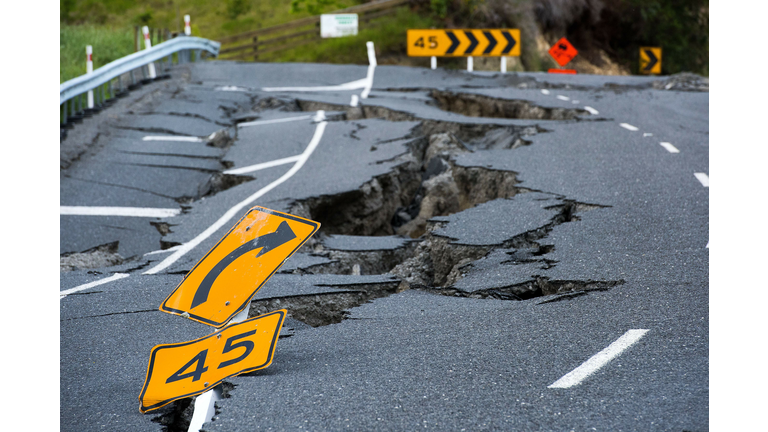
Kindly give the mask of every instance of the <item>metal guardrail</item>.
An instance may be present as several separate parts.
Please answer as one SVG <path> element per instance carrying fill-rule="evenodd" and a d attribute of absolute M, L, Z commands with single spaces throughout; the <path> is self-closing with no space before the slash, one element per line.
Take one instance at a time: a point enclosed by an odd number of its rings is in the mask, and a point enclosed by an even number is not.
<path fill-rule="evenodd" d="M 135 71 L 141 69 L 142 81 L 147 81 L 147 67 L 157 61 L 160 69 L 159 78 L 166 74 L 167 69 L 173 64 L 173 55 L 177 53 L 177 64 L 193 60 L 191 53 L 195 52 L 194 61 L 202 59 L 202 52 L 206 52 L 218 57 L 220 43 L 202 38 L 187 36 L 180 36 L 161 43 L 148 49 L 140 51 L 114 61 L 95 70 L 91 73 L 83 75 L 60 84 L 60 95 L 61 123 L 62 127 L 68 127 L 67 119 L 77 120 L 91 111 L 97 111 L 96 104 L 100 108 L 117 96 L 125 92 L 127 88 L 137 85 L 137 81 Z M 86 108 L 82 97 L 93 90 L 94 98 L 94 109 L 90 110 Z M 131 84 L 127 85 L 123 82 L 123 76 L 127 73 L 130 77 Z M 114 80 L 118 80 L 116 92 L 113 84 Z"/>

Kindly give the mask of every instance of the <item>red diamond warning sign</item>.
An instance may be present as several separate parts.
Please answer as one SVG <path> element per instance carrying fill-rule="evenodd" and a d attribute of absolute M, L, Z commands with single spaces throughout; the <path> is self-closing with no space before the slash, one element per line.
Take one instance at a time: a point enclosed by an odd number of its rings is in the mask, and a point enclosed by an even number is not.
<path fill-rule="evenodd" d="M 564 36 L 556 43 L 552 46 L 548 52 L 561 67 L 564 66 L 572 60 L 578 53 L 578 52 L 570 43 Z"/>

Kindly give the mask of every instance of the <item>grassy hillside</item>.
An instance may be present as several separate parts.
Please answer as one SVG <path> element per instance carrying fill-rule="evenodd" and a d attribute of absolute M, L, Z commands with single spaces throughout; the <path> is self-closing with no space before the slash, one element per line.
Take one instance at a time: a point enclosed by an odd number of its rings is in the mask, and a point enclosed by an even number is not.
<path fill-rule="evenodd" d="M 367 23 L 360 23 L 359 36 L 324 40 L 290 50 L 264 55 L 259 61 L 281 61 L 367 64 L 364 41 L 375 41 L 380 64 L 409 64 L 427 66 L 425 62 L 406 56 L 405 33 L 408 28 L 520 28 L 522 35 L 522 56 L 514 61 L 513 70 L 543 71 L 554 65 L 547 53 L 547 48 L 564 35 L 580 50 L 572 65 L 583 73 L 638 73 L 638 48 L 642 46 L 659 46 L 663 48 L 662 74 L 670 74 L 685 71 L 708 75 L 708 0 L 683 0 L 676 2 L 660 0 L 411 0 L 411 9 L 405 9 L 394 15 Z M 60 0 L 61 28 L 60 80 L 65 81 L 85 72 L 85 45 L 93 44 L 95 68 L 134 51 L 133 28 L 145 25 L 177 32 L 183 31 L 183 15 L 190 14 L 193 35 L 213 39 L 282 23 L 363 3 L 368 0 Z M 465 67 L 464 59 L 440 59 L 440 67 Z M 474 68 L 481 70 L 487 61 L 477 61 Z"/>

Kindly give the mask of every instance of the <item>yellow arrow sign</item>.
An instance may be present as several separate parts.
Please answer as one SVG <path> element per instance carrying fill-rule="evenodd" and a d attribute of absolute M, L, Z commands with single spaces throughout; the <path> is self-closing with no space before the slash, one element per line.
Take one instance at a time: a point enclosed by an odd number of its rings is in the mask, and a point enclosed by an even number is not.
<path fill-rule="evenodd" d="M 218 328 L 224 325 L 241 310 L 247 307 L 251 298 L 282 264 L 289 257 L 310 237 L 316 232 L 320 224 L 314 221 L 260 207 L 254 207 L 198 262 L 179 285 L 160 306 L 161 311 L 181 315 Z"/>
<path fill-rule="evenodd" d="M 281 327 L 287 312 L 283 309 L 228 326 L 217 332 L 199 339 L 183 343 L 159 345 L 152 348 L 145 382 L 139 397 L 141 413 L 159 408 L 179 399 L 200 394 L 216 386 L 225 378 L 265 368 L 271 364 Z"/>
<path fill-rule="evenodd" d="M 485 57 L 520 56 L 520 29 L 444 29 L 440 30 L 420 29 L 408 29 L 407 34 L 407 50 L 408 56 L 421 57 L 429 57 L 433 56 L 440 57 Z"/>
<path fill-rule="evenodd" d="M 640 47 L 640 73 L 645 74 L 661 74 L 661 65 L 662 49 L 659 47 Z"/>

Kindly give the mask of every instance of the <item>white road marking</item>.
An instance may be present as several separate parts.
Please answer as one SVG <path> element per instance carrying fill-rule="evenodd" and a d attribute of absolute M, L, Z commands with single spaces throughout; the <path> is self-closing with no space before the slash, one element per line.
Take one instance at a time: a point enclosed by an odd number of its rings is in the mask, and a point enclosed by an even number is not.
<path fill-rule="evenodd" d="M 668 142 L 660 142 L 660 145 L 665 148 L 665 149 L 671 153 L 679 153 L 679 151 L 675 146 Z"/>
<path fill-rule="evenodd" d="M 220 86 L 222 87 L 217 87 L 216 90 L 223 91 L 235 91 L 246 92 L 250 90 L 250 89 L 244 87 L 234 86 Z"/>
<path fill-rule="evenodd" d="M 254 201 L 267 193 L 290 178 L 301 169 L 318 145 L 328 123 L 322 120 L 317 126 L 314 134 L 309 144 L 291 169 L 279 178 L 231 208 L 213 224 L 195 238 L 184 244 L 171 255 L 166 258 L 155 266 L 142 274 L 155 274 L 165 269 L 213 234 L 241 212 L 243 208 L 249 205 Z M 318 111 L 318 118 L 324 118 L 324 112 Z"/>
<path fill-rule="evenodd" d="M 572 101 L 573 104 L 577 104 L 581 101 L 577 100 L 572 100 Z"/>
<path fill-rule="evenodd" d="M 561 95 L 557 95 L 556 98 L 564 101 L 569 101 L 570 99 L 571 98 Z"/>
<path fill-rule="evenodd" d="M 359 98 L 357 95 L 353 94 L 351 97 L 350 106 L 353 107 L 357 107 L 359 102 Z"/>
<path fill-rule="evenodd" d="M 705 188 L 709 186 L 709 178 L 707 174 L 705 173 L 694 173 L 695 176 Z"/>
<path fill-rule="evenodd" d="M 597 110 L 591 107 L 587 106 L 585 106 L 584 109 L 588 111 L 590 114 L 594 115 L 598 115 L 599 113 Z"/>
<path fill-rule="evenodd" d="M 60 300 L 68 295 L 110 282 L 131 276 L 129 274 L 121 273 L 117 273 L 109 277 L 85 284 L 69 289 L 60 292 Z"/>
<path fill-rule="evenodd" d="M 289 157 L 271 161 L 253 165 L 235 169 L 224 171 L 224 174 L 242 174 L 256 171 L 297 161 L 303 156 L 297 155 Z"/>
<path fill-rule="evenodd" d="M 649 331 L 644 329 L 631 329 L 606 348 L 589 359 L 581 365 L 552 384 L 547 388 L 569 388 L 579 384 L 585 379 L 605 365 L 643 337 Z"/>
<path fill-rule="evenodd" d="M 547 95 L 551 94 L 550 93 L 550 91 L 546 89 L 541 89 L 541 93 Z"/>
<path fill-rule="evenodd" d="M 303 87 L 265 87 L 261 89 L 264 91 L 271 92 L 294 91 L 298 92 L 307 91 L 336 91 L 353 90 L 365 88 L 367 81 L 367 77 L 362 79 L 334 86 L 325 86 Z"/>
<path fill-rule="evenodd" d="M 181 209 L 165 208 L 149 208 L 127 207 L 108 207 L 86 206 L 60 206 L 60 215 L 100 216 L 116 216 L 139 217 L 150 217 L 157 218 L 172 217 L 180 214 Z"/>
<path fill-rule="evenodd" d="M 248 122 L 239 123 L 238 127 L 242 128 L 243 127 L 256 126 L 260 125 L 271 124 L 304 120 L 312 119 L 314 115 L 305 115 L 299 116 L 277 119 L 265 120 L 260 120 Z"/>
<path fill-rule="evenodd" d="M 373 83 L 374 72 L 377 65 L 376 55 L 375 57 L 374 43 L 370 41 L 366 43 L 369 62 L 369 65 L 366 78 L 366 84 L 360 96 L 361 99 L 366 99 L 370 93 Z"/>
<path fill-rule="evenodd" d="M 636 127 L 632 125 L 625 123 L 621 123 L 620 126 L 631 131 L 637 131 L 640 130 Z"/>
<path fill-rule="evenodd" d="M 168 141 L 191 142 L 201 142 L 204 140 L 199 137 L 189 136 L 144 136 L 142 141 Z"/>
<path fill-rule="evenodd" d="M 643 133 L 643 137 L 647 137 L 652 136 L 654 135 L 651 133 Z"/>

